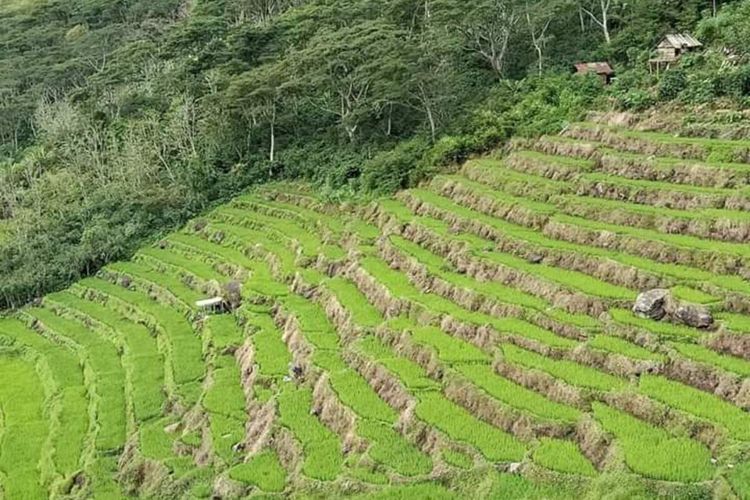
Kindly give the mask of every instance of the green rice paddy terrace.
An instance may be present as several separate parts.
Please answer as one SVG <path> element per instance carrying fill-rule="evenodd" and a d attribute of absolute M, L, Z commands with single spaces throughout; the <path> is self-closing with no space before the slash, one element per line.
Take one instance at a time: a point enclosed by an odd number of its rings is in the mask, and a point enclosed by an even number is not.
<path fill-rule="evenodd" d="M 627 495 L 750 499 L 750 163 L 750 143 L 679 138 L 578 123 L 559 136 L 516 142 L 504 158 L 469 161 L 456 175 L 440 175 L 424 186 L 369 205 L 329 206 L 303 185 L 275 186 L 238 198 L 134 256 L 0 321 L 0 497 L 11 499 L 156 496 L 166 498 L 231 498 L 259 495 L 332 498 L 359 495 L 392 498 L 597 498 L 624 487 Z M 668 288 L 676 300 L 709 307 L 716 323 L 707 329 L 637 317 L 630 311 L 639 291 Z M 205 315 L 195 308 L 196 301 L 241 285 L 241 304 L 230 314 Z"/>

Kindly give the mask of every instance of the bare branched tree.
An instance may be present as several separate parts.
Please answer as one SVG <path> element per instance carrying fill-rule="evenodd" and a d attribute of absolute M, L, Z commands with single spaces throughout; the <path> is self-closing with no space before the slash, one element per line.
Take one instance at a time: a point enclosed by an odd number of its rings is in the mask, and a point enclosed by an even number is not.
<path fill-rule="evenodd" d="M 481 6 L 475 10 L 472 21 L 462 29 L 472 49 L 476 52 L 489 64 L 499 77 L 503 75 L 509 50 L 509 43 L 519 21 L 519 13 L 505 0 L 493 0 L 487 5 Z"/>
<path fill-rule="evenodd" d="M 608 44 L 611 42 L 610 25 L 609 25 L 612 2 L 611 0 L 596 0 L 593 6 L 581 5 L 581 11 L 586 14 L 602 29 L 605 39 Z"/>
<path fill-rule="evenodd" d="M 531 37 L 531 41 L 537 55 L 537 63 L 539 75 L 543 72 L 544 51 L 549 40 L 547 33 L 552 22 L 554 13 L 549 10 L 545 9 L 544 14 L 540 15 L 532 10 L 527 2 L 525 15 L 528 29 Z"/>
<path fill-rule="evenodd" d="M 304 0 L 233 0 L 228 7 L 233 15 L 236 24 L 242 24 L 246 22 L 251 22 L 259 24 L 264 24 L 287 9 L 302 4 Z"/>

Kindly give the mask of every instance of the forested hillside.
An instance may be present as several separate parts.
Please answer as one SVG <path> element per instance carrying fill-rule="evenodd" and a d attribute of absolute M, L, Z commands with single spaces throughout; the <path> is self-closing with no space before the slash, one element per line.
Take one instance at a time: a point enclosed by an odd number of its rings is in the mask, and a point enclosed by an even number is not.
<path fill-rule="evenodd" d="M 0 307 L 17 306 L 100 268 L 104 263 L 130 255 L 143 242 L 173 228 L 200 211 L 254 184 L 283 179 L 308 179 L 329 197 L 345 197 L 406 187 L 445 166 L 499 145 L 513 134 L 532 135 L 560 130 L 592 108 L 645 109 L 659 103 L 706 104 L 721 98 L 728 109 L 742 105 L 750 88 L 746 51 L 750 47 L 749 2 L 693 0 L 611 2 L 602 0 L 480 0 L 470 3 L 445 0 L 5 0 L 0 10 Z M 648 74 L 646 62 L 662 34 L 689 31 L 702 39 L 707 49 L 658 79 Z M 618 72 L 618 82 L 606 90 L 596 79 L 571 76 L 572 62 L 608 60 Z M 726 120 L 743 120 L 742 114 L 728 114 Z"/>
<path fill-rule="evenodd" d="M 0 0 L 0 499 L 160 498 L 575 499 L 750 499 L 750 37 L 749 0 Z"/>

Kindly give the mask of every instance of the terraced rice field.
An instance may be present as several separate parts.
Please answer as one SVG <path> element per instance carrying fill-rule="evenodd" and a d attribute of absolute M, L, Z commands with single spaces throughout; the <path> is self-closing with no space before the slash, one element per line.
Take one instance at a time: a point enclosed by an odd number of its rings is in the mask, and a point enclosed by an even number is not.
<path fill-rule="evenodd" d="M 750 169 L 747 144 L 685 139 L 579 123 L 563 136 L 516 142 L 504 158 L 471 160 L 456 174 L 439 176 L 423 186 L 371 204 L 336 206 L 324 203 L 303 185 L 278 186 L 243 196 L 125 261 L 0 321 L 0 498 L 163 496 L 173 498 L 234 498 L 255 494 L 327 498 L 370 495 L 380 498 L 596 498 L 608 493 L 630 497 L 750 498 Z M 708 306 L 716 319 L 715 327 L 704 329 L 635 317 L 630 310 L 639 291 L 668 287 L 678 300 Z M 241 305 L 230 314 L 208 315 L 195 308 L 195 301 L 218 294 L 229 284 L 241 287 Z"/>

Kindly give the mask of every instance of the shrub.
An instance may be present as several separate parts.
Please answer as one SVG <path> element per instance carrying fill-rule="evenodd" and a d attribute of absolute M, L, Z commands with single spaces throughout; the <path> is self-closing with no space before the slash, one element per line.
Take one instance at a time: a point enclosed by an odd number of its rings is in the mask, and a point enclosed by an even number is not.
<path fill-rule="evenodd" d="M 391 192 L 409 186 L 426 173 L 417 171 L 419 163 L 429 146 L 425 139 L 417 137 L 401 143 L 391 150 L 379 154 L 365 163 L 362 169 L 362 185 L 369 190 L 382 193 Z"/>
<path fill-rule="evenodd" d="M 619 98 L 619 103 L 622 108 L 626 110 L 637 111 L 645 110 L 655 104 L 655 99 L 649 91 L 640 89 L 633 89 L 628 91 Z"/>
<path fill-rule="evenodd" d="M 678 96 L 687 85 L 687 75 L 683 68 L 677 68 L 665 72 L 658 86 L 658 95 L 661 100 L 667 101 L 676 99 Z"/>

